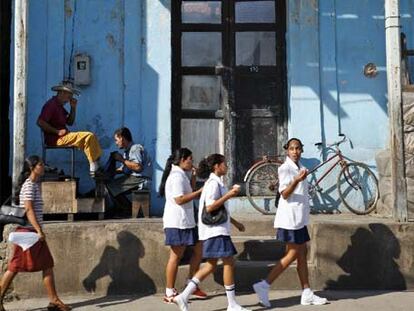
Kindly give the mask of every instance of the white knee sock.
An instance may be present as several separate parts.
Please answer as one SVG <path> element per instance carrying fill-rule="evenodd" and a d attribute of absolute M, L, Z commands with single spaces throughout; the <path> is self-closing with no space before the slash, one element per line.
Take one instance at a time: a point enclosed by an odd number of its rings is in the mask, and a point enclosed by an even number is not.
<path fill-rule="evenodd" d="M 200 283 L 200 281 L 198 278 L 194 277 L 193 277 L 187 285 L 183 292 L 182 291 L 181 295 L 185 301 L 188 301 L 189 297 L 196 289 Z"/>
<path fill-rule="evenodd" d="M 238 303 L 236 302 L 235 295 L 235 285 L 233 284 L 231 285 L 225 285 L 226 294 L 228 301 L 228 306 L 232 308 L 238 306 Z"/>

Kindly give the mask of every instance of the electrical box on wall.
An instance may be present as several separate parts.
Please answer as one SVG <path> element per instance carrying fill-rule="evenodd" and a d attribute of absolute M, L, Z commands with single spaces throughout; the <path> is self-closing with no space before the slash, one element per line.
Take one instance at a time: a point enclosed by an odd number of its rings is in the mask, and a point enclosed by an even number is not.
<path fill-rule="evenodd" d="M 86 54 L 78 54 L 75 56 L 74 63 L 74 81 L 75 85 L 89 85 L 91 82 L 91 76 L 90 78 L 91 73 L 90 66 L 91 68 L 90 60 L 90 56 Z"/>

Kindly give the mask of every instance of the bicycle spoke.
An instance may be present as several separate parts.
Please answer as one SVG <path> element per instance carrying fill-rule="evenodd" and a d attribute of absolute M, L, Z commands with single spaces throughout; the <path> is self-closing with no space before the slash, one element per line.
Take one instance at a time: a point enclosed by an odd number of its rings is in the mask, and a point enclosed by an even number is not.
<path fill-rule="evenodd" d="M 337 187 L 342 201 L 348 209 L 357 214 L 366 214 L 370 212 L 374 209 L 379 196 L 377 181 L 376 177 L 366 165 L 359 163 L 350 163 L 342 170 L 338 178 Z"/>
<path fill-rule="evenodd" d="M 246 179 L 246 194 L 250 202 L 254 208 L 262 213 L 267 214 L 271 214 L 275 213 L 275 209 L 278 201 L 277 196 L 278 183 L 278 179 L 277 175 L 279 164 L 274 162 L 263 162 L 251 171 Z"/>

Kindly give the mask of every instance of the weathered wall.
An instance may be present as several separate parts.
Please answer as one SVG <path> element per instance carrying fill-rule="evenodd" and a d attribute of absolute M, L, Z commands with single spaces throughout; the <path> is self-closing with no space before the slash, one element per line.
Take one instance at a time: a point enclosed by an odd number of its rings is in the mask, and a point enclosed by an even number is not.
<path fill-rule="evenodd" d="M 168 249 L 164 244 L 164 237 L 161 220 L 142 220 L 142 221 L 62 223 L 48 224 L 44 227 L 48 243 L 55 260 L 55 271 L 57 288 L 60 295 L 83 294 L 93 290 L 98 295 L 114 295 L 131 293 L 137 295 L 143 295 L 163 291 L 165 284 L 165 267 L 168 257 Z M 414 289 L 414 224 L 379 223 L 370 217 L 341 218 L 323 217 L 314 217 L 309 228 L 311 237 L 309 258 L 310 280 L 314 288 L 361 289 Z M 244 233 L 238 233 L 232 238 L 238 251 L 236 270 L 237 289 L 249 292 L 253 283 L 267 274 L 270 268 L 268 264 L 280 258 L 284 250 L 283 245 L 267 237 L 274 234 L 272 216 L 259 219 L 241 219 L 248 230 Z M 13 284 L 13 294 L 22 297 L 45 296 L 44 289 L 41 285 L 41 273 L 19 273 Z M 295 289 L 299 287 L 295 266 L 291 266 L 274 285 L 278 289 Z M 203 284 L 203 288 L 209 291 L 223 290 L 220 268 L 215 275 L 208 278 Z M 188 265 L 180 267 L 177 286 L 184 284 L 188 271 Z M 4 250 L 7 248 L 4 242 L 0 244 L 1 257 L 5 258 Z M 8 226 L 4 236 L 12 229 Z M 1 263 L 5 269 L 4 259 Z"/>
<path fill-rule="evenodd" d="M 405 151 L 406 177 L 407 186 L 408 214 L 408 219 L 414 220 L 414 92 L 403 92 L 403 123 Z"/>
<path fill-rule="evenodd" d="M 73 129 L 90 129 L 98 134 L 106 155 L 115 148 L 112 140 L 112 131 L 123 124 L 129 126 L 138 142 L 143 142 L 154 158 L 155 172 L 152 200 L 154 212 L 161 214 L 163 208 L 154 191 L 159 183 L 161 172 L 171 148 L 170 100 L 171 90 L 171 21 L 169 0 L 87 1 L 71 0 L 63 1 L 40 0 L 30 1 L 29 22 L 28 137 L 28 153 L 40 153 L 40 134 L 35 122 L 42 105 L 52 94 L 50 87 L 69 74 L 70 55 L 82 52 L 92 56 L 92 84 L 82 88 L 77 121 Z M 345 133 L 352 143 L 343 144 L 343 151 L 353 160 L 366 162 L 376 172 L 375 153 L 387 146 L 388 127 L 386 96 L 384 9 L 383 1 L 361 0 L 340 1 L 328 0 L 287 0 L 287 44 L 289 135 L 301 138 L 305 144 L 304 163 L 310 168 L 321 159 L 320 153 L 312 144 L 322 141 L 328 143 L 338 140 L 337 133 Z M 335 179 L 329 179 L 322 186 L 326 191 L 323 196 L 317 197 L 312 203 L 322 211 L 331 212 L 336 210 L 340 204 L 334 185 Z M 401 0 L 402 29 L 408 34 L 408 46 L 412 47 L 414 40 L 412 11 L 414 0 Z M 82 153 L 77 153 L 77 171 L 81 173 L 81 191 L 87 190 L 94 185 L 86 174 L 88 166 Z M 371 79 L 363 75 L 364 65 L 371 62 L 377 66 L 378 74 Z M 57 164 L 65 158 L 60 152 L 52 151 L 50 159 Z"/>
<path fill-rule="evenodd" d="M 0 147 L 0 199 L 2 203 L 5 200 L 10 192 L 9 156 L 10 158 L 9 149 L 10 151 L 8 139 L 10 127 L 9 126 L 9 111 L 10 107 L 8 106 L 9 98 L 10 76 L 10 48 L 9 50 L 11 33 L 11 0 L 0 1 L 0 140 L 2 143 Z"/>
<path fill-rule="evenodd" d="M 116 149 L 112 135 L 115 129 L 124 125 L 130 128 L 136 142 L 143 143 L 153 158 L 155 170 L 154 187 L 159 183 L 162 168 L 170 151 L 170 58 L 170 1 L 111 0 L 107 1 L 91 0 L 86 1 L 72 0 L 60 1 L 41 0 L 29 2 L 29 42 L 27 154 L 41 154 L 40 131 L 36 125 L 36 120 L 45 101 L 53 95 L 51 87 L 70 75 L 71 57 L 79 53 L 85 53 L 91 56 L 91 85 L 80 87 L 82 93 L 79 99 L 77 118 L 72 131 L 87 129 L 96 133 L 104 150 L 101 162 L 105 162 L 109 152 Z M 76 171 L 80 179 L 80 187 L 83 192 L 95 186 L 88 176 L 88 164 L 84 155 L 78 151 L 76 155 Z M 49 151 L 48 156 L 51 165 L 58 165 L 69 171 L 69 154 L 65 155 L 63 151 Z M 152 196 L 155 213 L 161 213 L 155 192 Z M 71 74 L 73 78 L 73 68 Z"/>
<path fill-rule="evenodd" d="M 308 1 L 288 0 L 288 50 L 289 100 L 289 136 L 296 136 L 302 139 L 305 145 L 304 164 L 312 168 L 321 158 L 320 152 L 313 144 L 322 141 L 328 144 L 338 140 L 338 133 L 344 133 L 352 143 L 343 143 L 341 148 L 346 156 L 355 161 L 365 162 L 376 172 L 375 154 L 388 146 L 388 133 L 387 98 L 384 17 L 384 1 L 356 0 L 347 1 L 321 0 Z M 330 212 L 343 209 L 338 198 L 335 186 L 337 174 L 333 174 L 322 183 L 325 192 L 314 199 L 313 204 L 321 211 Z M 402 0 L 401 4 L 402 28 L 407 32 L 409 40 L 413 37 L 413 27 L 412 9 L 414 2 L 410 0 Z M 364 66 L 369 63 L 375 63 L 378 74 L 374 77 L 365 77 Z"/>

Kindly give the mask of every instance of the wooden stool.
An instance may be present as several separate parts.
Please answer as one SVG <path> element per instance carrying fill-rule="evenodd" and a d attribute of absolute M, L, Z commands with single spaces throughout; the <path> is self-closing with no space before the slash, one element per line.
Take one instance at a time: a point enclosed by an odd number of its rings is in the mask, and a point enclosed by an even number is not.
<path fill-rule="evenodd" d="M 150 217 L 150 191 L 148 190 L 137 190 L 132 192 L 132 209 L 131 218 L 137 218 L 140 210 L 141 208 L 142 210 L 144 217 Z"/>

